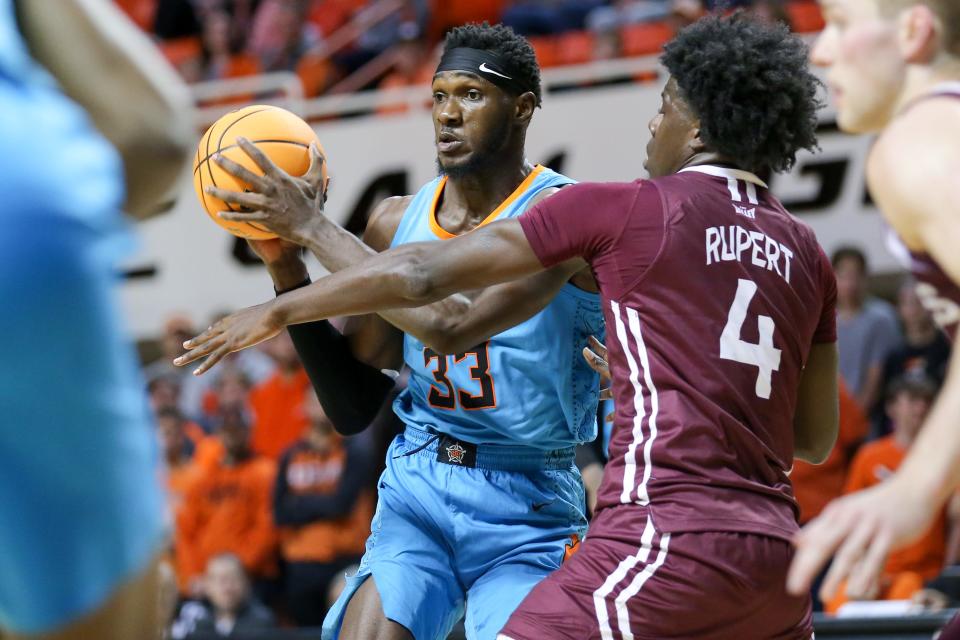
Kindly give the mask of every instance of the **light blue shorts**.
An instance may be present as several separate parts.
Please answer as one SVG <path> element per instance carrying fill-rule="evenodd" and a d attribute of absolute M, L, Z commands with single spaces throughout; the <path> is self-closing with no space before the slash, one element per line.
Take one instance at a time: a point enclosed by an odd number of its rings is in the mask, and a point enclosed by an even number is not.
<path fill-rule="evenodd" d="M 387 465 L 379 483 L 379 501 L 358 573 L 347 577 L 347 587 L 324 620 L 323 640 L 337 639 L 347 604 L 366 578 L 373 576 L 387 618 L 407 627 L 416 640 L 440 640 L 445 638 L 464 613 L 468 640 L 492 640 L 533 586 L 560 566 L 573 536 L 584 537 L 587 526 L 583 486 L 570 449 L 554 452 L 537 452 L 527 447 L 479 446 L 474 468 L 438 462 L 438 442 L 429 433 L 409 427 L 393 441 L 387 455 Z"/>
<path fill-rule="evenodd" d="M 32 211 L 26 203 L 5 217 L 0 247 L 4 265 L 0 272 L 0 297 L 6 306 L 0 317 L 0 628 L 23 633 L 46 632 L 66 624 L 102 605 L 122 584 L 144 570 L 160 548 L 162 537 L 162 496 L 159 484 L 157 448 L 138 366 L 118 314 L 113 254 L 101 231 L 75 219 Z"/>

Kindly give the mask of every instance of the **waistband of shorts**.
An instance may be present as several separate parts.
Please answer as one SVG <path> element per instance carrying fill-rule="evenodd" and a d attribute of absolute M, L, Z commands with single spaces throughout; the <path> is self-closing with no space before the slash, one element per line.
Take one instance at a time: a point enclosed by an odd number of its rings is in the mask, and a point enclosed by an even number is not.
<path fill-rule="evenodd" d="M 447 443 L 454 442 L 476 450 L 475 464 L 454 466 L 470 466 L 487 470 L 512 471 L 566 470 L 574 466 L 575 450 L 573 446 L 555 450 L 545 451 L 533 447 L 518 445 L 473 444 L 464 442 L 443 433 L 415 428 L 408 424 L 403 433 L 404 439 L 415 449 L 402 455 L 411 455 L 415 452 L 430 454 L 440 462 L 449 463 L 439 459 L 441 438 Z"/>

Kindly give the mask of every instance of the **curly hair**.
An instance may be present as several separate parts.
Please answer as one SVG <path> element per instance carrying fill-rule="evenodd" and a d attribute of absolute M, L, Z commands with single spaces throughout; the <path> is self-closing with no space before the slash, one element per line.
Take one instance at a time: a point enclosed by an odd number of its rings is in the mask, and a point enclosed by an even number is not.
<path fill-rule="evenodd" d="M 798 149 L 814 150 L 818 148 L 816 135 L 817 111 L 821 105 L 816 93 L 821 82 L 809 72 L 807 46 L 782 24 L 774 26 L 761 25 L 739 12 L 729 16 L 705 18 L 682 30 L 673 41 L 666 45 L 661 60 L 679 86 L 681 95 L 700 119 L 700 137 L 709 148 L 733 159 L 751 171 L 761 171 L 768 168 L 776 172 L 789 170 L 795 163 Z"/>
<path fill-rule="evenodd" d="M 446 34 L 444 45 L 444 53 L 456 47 L 466 47 L 485 50 L 500 56 L 510 62 L 511 70 L 517 74 L 517 79 L 530 88 L 536 98 L 536 105 L 541 106 L 541 85 L 540 70 L 534 50 L 527 39 L 515 33 L 512 28 L 501 24 L 491 25 L 485 21 L 481 23 L 470 23 L 455 28 Z"/>

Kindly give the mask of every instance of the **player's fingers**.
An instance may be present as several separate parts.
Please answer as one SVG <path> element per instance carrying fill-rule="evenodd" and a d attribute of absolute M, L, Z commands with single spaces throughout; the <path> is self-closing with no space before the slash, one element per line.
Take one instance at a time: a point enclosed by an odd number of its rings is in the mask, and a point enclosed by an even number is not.
<path fill-rule="evenodd" d="M 891 546 L 889 538 L 882 530 L 874 535 L 864 556 L 851 573 L 848 582 L 846 591 L 848 596 L 853 599 L 864 599 L 869 597 L 876 589 L 879 578 Z"/>
<path fill-rule="evenodd" d="M 223 211 L 218 213 L 218 217 L 228 221 L 247 222 L 268 222 L 271 218 L 268 214 L 262 211 L 236 212 L 238 211 Z"/>
<path fill-rule="evenodd" d="M 612 389 L 611 387 L 606 387 L 608 388 L 601 389 L 600 396 L 599 395 L 600 400 L 609 400 L 613 398 Z"/>
<path fill-rule="evenodd" d="M 240 192 L 232 191 L 213 186 L 209 186 L 204 189 L 206 193 L 227 203 L 251 209 L 259 209 L 263 207 L 265 197 L 258 193 L 250 192 Z"/>
<path fill-rule="evenodd" d="M 789 569 L 787 581 L 787 590 L 790 594 L 798 596 L 808 593 L 814 578 L 820 571 L 829 559 L 843 538 L 839 536 L 831 536 L 829 532 L 837 530 L 828 519 L 829 514 L 825 513 L 809 522 L 795 537 L 794 541 L 796 552 Z"/>
<path fill-rule="evenodd" d="M 225 341 L 220 337 L 214 337 L 214 338 L 198 344 L 185 353 L 173 361 L 178 366 L 182 366 L 191 363 L 209 354 L 223 345 Z"/>
<path fill-rule="evenodd" d="M 588 339 L 591 349 L 599 355 L 604 359 L 608 358 L 607 357 L 607 349 L 604 344 L 599 341 L 595 336 L 591 335 Z"/>
<path fill-rule="evenodd" d="M 310 161 L 310 165 L 303 178 L 306 182 L 321 191 L 324 187 L 323 182 L 323 168 L 325 160 L 319 149 L 315 143 L 311 143 L 309 149 Z"/>
<path fill-rule="evenodd" d="M 825 601 L 832 599 L 836 594 L 844 580 L 848 579 L 851 572 L 856 565 L 864 556 L 871 537 L 871 528 L 863 523 L 854 527 L 852 532 L 843 540 L 825 577 L 820 591 L 821 599 Z"/>
<path fill-rule="evenodd" d="M 609 368 L 607 362 L 600 356 L 588 347 L 584 347 L 582 353 L 584 358 L 590 367 L 602 377 L 606 379 L 610 378 Z"/>
<path fill-rule="evenodd" d="M 245 167 L 222 154 L 218 153 L 213 158 L 216 163 L 227 172 L 250 186 L 252 190 L 262 193 L 269 188 L 269 184 L 260 176 L 254 173 Z"/>
<path fill-rule="evenodd" d="M 211 354 L 198 368 L 193 371 L 193 375 L 197 376 L 201 375 L 210 369 L 232 351 L 225 345 L 223 345 Z"/>
<path fill-rule="evenodd" d="M 263 171 L 265 175 L 277 179 L 288 174 L 279 169 L 267 155 L 245 137 L 237 137 L 237 143 L 243 150 L 257 165 Z"/>
<path fill-rule="evenodd" d="M 213 337 L 223 332 L 223 322 L 222 320 L 210 326 L 204 331 L 198 335 L 186 341 L 182 344 L 183 348 L 190 350 L 209 340 Z"/>

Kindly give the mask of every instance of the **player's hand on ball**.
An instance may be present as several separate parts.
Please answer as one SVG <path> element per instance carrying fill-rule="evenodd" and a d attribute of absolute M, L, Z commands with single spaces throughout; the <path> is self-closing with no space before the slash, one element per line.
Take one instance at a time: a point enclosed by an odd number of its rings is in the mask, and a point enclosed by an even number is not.
<path fill-rule="evenodd" d="M 241 310 L 222 319 L 199 335 L 183 343 L 186 353 L 174 360 L 174 365 L 183 366 L 206 356 L 206 360 L 194 371 L 194 375 L 200 375 L 207 371 L 230 353 L 250 347 L 276 336 L 283 328 L 283 324 L 277 320 L 273 300 L 266 303 Z"/>
<path fill-rule="evenodd" d="M 223 211 L 218 214 L 225 220 L 257 223 L 284 238 L 302 244 L 315 217 L 322 214 L 326 187 L 323 168 L 325 160 L 315 143 L 310 144 L 310 165 L 306 173 L 300 177 L 292 176 L 281 169 L 261 150 L 245 138 L 238 137 L 237 144 L 265 174 L 260 176 L 221 154 L 215 155 L 214 160 L 223 170 L 250 186 L 248 192 L 237 192 L 209 186 L 205 189 L 208 194 L 227 203 L 243 208 L 243 211 Z"/>
<path fill-rule="evenodd" d="M 796 553 L 788 573 L 787 588 L 791 594 L 801 595 L 807 592 L 813 580 L 832 555 L 836 555 L 822 585 L 820 595 L 823 600 L 831 600 L 843 580 L 847 580 L 846 593 L 850 599 L 864 599 L 874 593 L 889 552 L 910 542 L 923 534 L 931 524 L 936 514 L 931 501 L 915 494 L 898 475 L 886 482 L 835 500 L 816 518 L 806 525 L 795 538 Z"/>
<path fill-rule="evenodd" d="M 612 399 L 612 391 L 610 387 L 611 376 L 607 359 L 607 348 L 598 340 L 593 336 L 589 336 L 589 342 L 590 346 L 583 349 L 582 353 L 584 358 L 590 367 L 601 376 L 601 385 L 600 400 Z"/>

